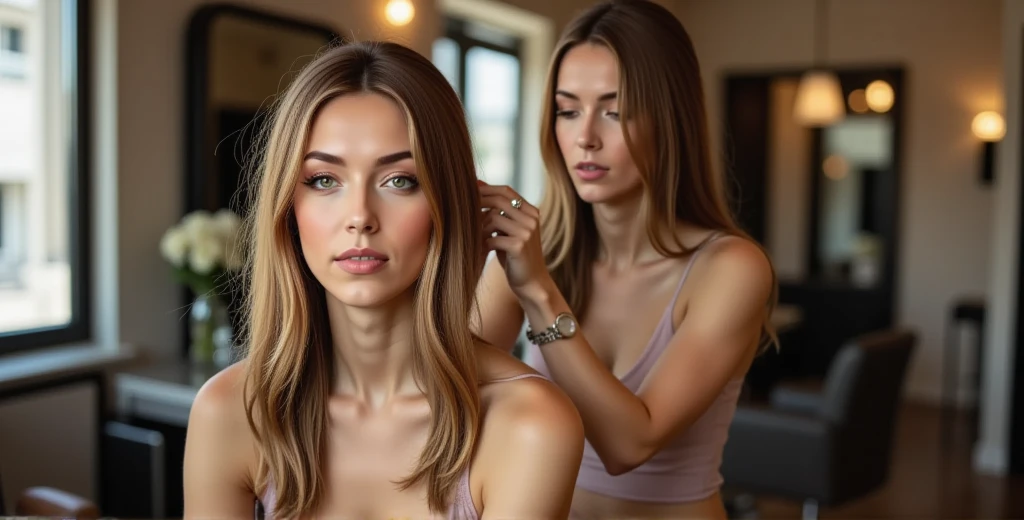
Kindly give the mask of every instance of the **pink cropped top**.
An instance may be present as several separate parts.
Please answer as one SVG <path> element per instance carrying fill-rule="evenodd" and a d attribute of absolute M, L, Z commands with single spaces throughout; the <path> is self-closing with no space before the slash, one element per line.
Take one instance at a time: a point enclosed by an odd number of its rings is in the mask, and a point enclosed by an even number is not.
<path fill-rule="evenodd" d="M 720 471 L 722 454 L 743 382 L 743 378 L 734 378 L 726 385 L 710 407 L 693 425 L 671 441 L 648 461 L 629 472 L 616 476 L 609 475 L 589 441 L 585 442 L 584 453 L 576 487 L 618 499 L 657 503 L 683 503 L 704 499 L 718 491 L 723 481 Z M 645 378 L 666 348 L 675 332 L 672 320 L 673 305 L 702 246 L 691 257 L 683 273 L 669 305 L 665 310 L 637 363 L 619 380 L 635 394 Z M 550 372 L 537 345 L 527 345 L 526 360 L 534 369 L 550 378 Z"/>
<path fill-rule="evenodd" d="M 455 496 L 445 517 L 449 520 L 479 520 L 480 516 L 476 509 L 471 493 L 469 481 L 469 468 L 467 467 L 460 479 Z M 276 501 L 276 492 L 271 481 L 262 496 L 257 500 L 255 520 L 270 520 L 274 518 L 273 512 Z M 522 374 L 515 376 L 490 381 L 486 384 L 512 381 L 532 377 L 545 378 L 537 374 Z"/>

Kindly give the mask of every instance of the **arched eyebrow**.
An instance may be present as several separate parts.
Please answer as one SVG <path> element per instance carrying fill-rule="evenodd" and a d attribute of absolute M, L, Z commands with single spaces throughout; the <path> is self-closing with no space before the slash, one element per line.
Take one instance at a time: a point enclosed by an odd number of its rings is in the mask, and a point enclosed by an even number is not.
<path fill-rule="evenodd" d="M 341 166 L 346 166 L 345 160 L 341 157 L 321 151 L 311 151 L 304 156 L 304 161 L 313 160 L 317 160 Z M 395 163 L 404 160 L 412 158 L 411 151 L 406 150 L 379 157 L 376 161 L 376 166 L 383 166 Z"/>
<path fill-rule="evenodd" d="M 556 90 L 555 95 L 558 96 L 562 96 L 574 100 L 579 101 L 579 97 L 569 92 L 561 90 Z M 600 95 L 597 100 L 599 101 L 613 100 L 617 98 L 617 92 L 611 92 Z"/>

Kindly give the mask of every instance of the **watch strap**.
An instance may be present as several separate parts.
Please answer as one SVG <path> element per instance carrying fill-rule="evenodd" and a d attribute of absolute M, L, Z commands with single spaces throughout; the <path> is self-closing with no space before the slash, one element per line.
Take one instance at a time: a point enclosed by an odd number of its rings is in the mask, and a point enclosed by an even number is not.
<path fill-rule="evenodd" d="M 557 329 L 555 325 L 553 325 L 539 332 L 535 332 L 528 328 L 527 335 L 528 340 L 539 346 L 562 338 L 561 334 Z"/>

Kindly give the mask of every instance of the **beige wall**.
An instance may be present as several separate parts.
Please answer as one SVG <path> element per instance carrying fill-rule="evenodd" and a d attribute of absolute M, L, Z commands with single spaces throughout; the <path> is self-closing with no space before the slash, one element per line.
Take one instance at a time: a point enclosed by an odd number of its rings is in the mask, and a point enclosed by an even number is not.
<path fill-rule="evenodd" d="M 978 184 L 978 149 L 969 129 L 973 115 L 984 109 L 1002 110 L 1002 71 L 1000 34 L 1002 7 L 1000 0 L 860 0 L 830 3 L 827 63 L 838 66 L 903 65 L 906 71 L 901 212 L 901 247 L 898 274 L 897 322 L 915 327 L 921 335 L 919 350 L 913 361 L 908 382 L 908 395 L 926 400 L 937 400 L 940 388 L 942 331 L 949 301 L 963 293 L 988 293 L 994 189 Z M 811 65 L 813 53 L 813 0 L 682 0 L 677 12 L 692 36 L 702 65 L 714 139 L 721 141 L 721 94 L 725 71 Z"/>

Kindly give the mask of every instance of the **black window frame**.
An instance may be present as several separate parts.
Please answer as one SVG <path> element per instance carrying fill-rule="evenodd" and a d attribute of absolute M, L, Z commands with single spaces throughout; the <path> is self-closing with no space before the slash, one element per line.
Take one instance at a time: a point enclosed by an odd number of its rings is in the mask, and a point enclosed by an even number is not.
<path fill-rule="evenodd" d="M 90 35 L 89 29 L 91 0 L 61 0 L 61 31 L 70 28 L 74 31 L 71 37 L 61 37 L 61 52 L 67 59 L 60 64 L 61 74 L 70 74 L 71 93 L 69 103 L 69 122 L 63 143 L 58 147 L 68 153 L 68 223 L 71 311 L 70 323 L 56 326 L 0 332 L 0 355 L 19 351 L 86 341 L 91 337 L 90 237 L 89 172 L 90 151 L 89 124 L 91 120 L 89 63 Z"/>
<path fill-rule="evenodd" d="M 520 37 L 504 34 L 497 34 L 492 30 L 475 22 L 449 16 L 445 19 L 445 30 L 442 37 L 454 41 L 457 45 L 458 56 L 457 63 L 457 83 L 454 88 L 465 106 L 467 77 L 466 71 L 468 51 L 474 47 L 478 47 L 513 56 L 519 62 L 519 84 L 517 90 L 517 105 L 519 109 L 516 114 L 512 154 L 513 160 L 511 187 L 520 191 L 523 178 L 522 161 L 523 90 L 523 62 L 522 57 L 523 41 Z M 468 121 L 469 115 L 468 108 L 466 113 Z"/>

